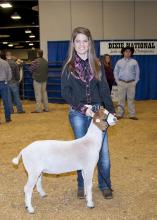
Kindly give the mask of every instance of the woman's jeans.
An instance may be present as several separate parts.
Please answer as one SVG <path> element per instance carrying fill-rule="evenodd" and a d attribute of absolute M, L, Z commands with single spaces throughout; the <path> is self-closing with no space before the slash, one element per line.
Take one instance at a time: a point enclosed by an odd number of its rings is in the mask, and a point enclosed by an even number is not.
<path fill-rule="evenodd" d="M 108 145 L 108 140 L 107 133 L 103 133 L 102 131 L 103 138 L 104 137 L 101 150 L 100 151 L 98 163 L 98 185 L 100 190 L 108 189 L 109 188 L 111 189 L 110 170 L 110 159 Z M 69 114 L 69 120 L 71 124 L 72 130 L 73 128 L 74 135 L 76 139 L 83 137 L 86 133 L 91 122 L 91 117 L 86 116 L 77 111 L 73 109 L 70 109 Z M 77 171 L 77 175 L 78 189 L 84 188 L 84 183 L 81 171 Z"/>

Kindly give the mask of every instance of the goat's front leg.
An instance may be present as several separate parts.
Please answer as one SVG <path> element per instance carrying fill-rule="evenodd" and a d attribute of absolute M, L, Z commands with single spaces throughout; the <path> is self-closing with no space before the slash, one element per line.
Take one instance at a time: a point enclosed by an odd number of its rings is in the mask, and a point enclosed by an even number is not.
<path fill-rule="evenodd" d="M 90 208 L 94 208 L 94 203 L 92 197 L 92 184 L 93 172 L 95 171 L 83 171 L 84 175 L 83 173 L 84 180 L 84 184 L 86 195 L 87 207 Z"/>
<path fill-rule="evenodd" d="M 35 174 L 37 175 L 28 174 L 28 180 L 24 188 L 25 196 L 25 206 L 29 213 L 32 214 L 34 213 L 34 209 L 31 202 L 33 189 L 37 181 L 39 175 Z"/>
<path fill-rule="evenodd" d="M 46 195 L 46 194 L 43 189 L 42 186 L 42 174 L 41 174 L 38 179 L 37 181 L 36 188 L 37 186 L 37 191 L 38 191 L 41 197 L 45 197 Z"/>

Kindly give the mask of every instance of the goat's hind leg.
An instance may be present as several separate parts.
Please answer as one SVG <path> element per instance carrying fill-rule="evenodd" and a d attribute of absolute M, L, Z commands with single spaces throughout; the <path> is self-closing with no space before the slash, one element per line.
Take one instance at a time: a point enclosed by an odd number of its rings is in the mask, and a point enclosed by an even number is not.
<path fill-rule="evenodd" d="M 44 191 L 42 187 L 42 172 L 41 174 L 38 178 L 36 186 L 37 188 L 37 190 L 42 198 L 43 197 L 47 196 L 47 195 Z"/>
<path fill-rule="evenodd" d="M 92 183 L 93 175 L 94 171 L 89 171 L 89 170 L 87 171 L 83 171 L 84 184 L 86 195 L 87 207 L 90 208 L 94 208 L 94 203 L 92 197 Z"/>
<path fill-rule="evenodd" d="M 41 173 L 30 173 L 32 172 L 28 173 L 28 179 L 26 184 L 24 188 L 25 198 L 25 206 L 29 213 L 32 214 L 34 213 L 34 209 L 31 202 L 33 189 L 35 185 L 40 174 Z"/>

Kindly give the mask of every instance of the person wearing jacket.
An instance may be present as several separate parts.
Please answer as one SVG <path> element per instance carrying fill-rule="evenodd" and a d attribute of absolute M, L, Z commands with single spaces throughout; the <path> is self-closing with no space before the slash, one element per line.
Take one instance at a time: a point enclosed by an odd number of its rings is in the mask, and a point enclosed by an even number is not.
<path fill-rule="evenodd" d="M 22 105 L 20 98 L 19 91 L 19 86 L 20 74 L 18 66 L 14 59 L 13 60 L 12 55 L 10 51 L 7 51 L 6 54 L 6 60 L 10 66 L 12 73 L 12 77 L 8 84 L 9 88 L 9 100 L 11 113 L 14 113 L 13 104 L 16 106 L 17 112 L 18 113 L 25 113 L 25 112 Z"/>
<path fill-rule="evenodd" d="M 43 52 L 42 50 L 38 50 L 37 53 L 37 58 L 33 61 L 32 62 L 30 68 L 31 74 L 32 72 L 33 83 L 35 95 L 36 104 L 35 111 L 32 111 L 32 113 L 40 113 L 42 112 L 42 104 L 43 102 L 44 109 L 43 109 L 46 113 L 47 112 L 49 111 L 48 106 L 48 98 L 46 88 L 48 76 L 48 61 L 44 58 L 43 57 Z"/>
<path fill-rule="evenodd" d="M 76 139 L 83 137 L 86 133 L 91 121 L 93 113 L 99 109 L 102 103 L 103 103 L 106 109 L 112 113 L 115 112 L 112 101 L 110 95 L 110 91 L 106 79 L 105 74 L 102 74 L 100 63 L 96 57 L 95 52 L 94 45 L 92 39 L 91 32 L 86 28 L 82 27 L 78 27 L 73 30 L 70 43 L 69 50 L 68 58 L 63 68 L 61 80 L 61 88 L 62 96 L 70 106 L 69 117 L 70 122 Z M 112 199 L 112 189 L 110 175 L 110 160 L 108 144 L 108 139 L 107 132 L 102 134 L 104 137 L 99 159 L 98 164 L 98 185 L 105 199 Z M 78 192 L 77 193 L 78 198 L 84 198 L 84 184 L 81 171 L 77 171 Z"/>

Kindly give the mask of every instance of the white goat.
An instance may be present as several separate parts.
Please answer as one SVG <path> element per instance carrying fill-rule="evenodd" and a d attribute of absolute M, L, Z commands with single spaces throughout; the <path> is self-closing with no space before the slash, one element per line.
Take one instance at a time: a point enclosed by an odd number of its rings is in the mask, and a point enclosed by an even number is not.
<path fill-rule="evenodd" d="M 29 213 L 34 213 L 34 209 L 31 203 L 32 194 L 35 184 L 41 197 L 43 197 L 47 194 L 43 191 L 41 181 L 42 177 L 42 173 L 57 174 L 79 170 L 82 170 L 84 181 L 86 199 L 87 203 L 87 207 L 91 208 L 95 207 L 92 198 L 92 181 L 94 170 L 98 161 L 100 151 L 103 137 L 102 130 L 105 131 L 108 125 L 114 125 L 117 120 L 115 116 L 104 109 L 99 109 L 94 115 L 86 135 L 82 138 L 70 141 L 48 140 L 35 141 L 22 150 L 17 157 L 12 160 L 14 165 L 18 165 L 19 161 L 22 156 L 24 166 L 28 174 L 28 180 L 24 188 L 25 196 L 25 205 Z"/>

